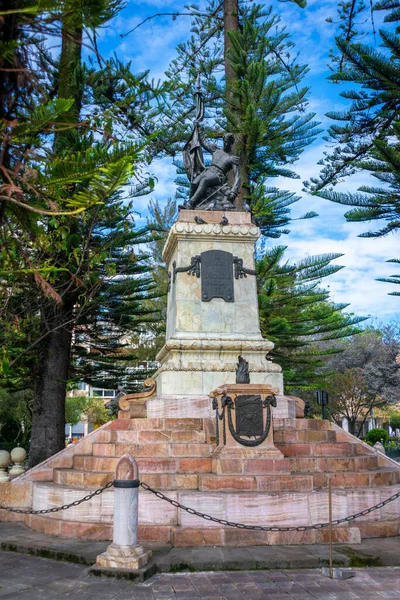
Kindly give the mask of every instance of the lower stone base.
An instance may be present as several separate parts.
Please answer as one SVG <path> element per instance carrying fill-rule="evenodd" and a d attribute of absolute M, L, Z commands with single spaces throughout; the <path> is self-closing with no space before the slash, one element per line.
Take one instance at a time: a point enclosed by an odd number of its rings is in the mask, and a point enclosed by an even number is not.
<path fill-rule="evenodd" d="M 212 407 L 212 401 L 208 395 L 202 394 L 185 395 L 176 393 L 175 395 L 158 395 L 147 402 L 147 418 L 213 418 L 215 413 Z M 296 419 L 296 401 L 284 395 L 277 395 L 277 406 L 272 408 L 273 419 L 285 419 L 288 427 L 290 426 L 287 420 L 289 419 L 293 421 Z"/>
<path fill-rule="evenodd" d="M 169 395 L 173 393 L 180 395 L 187 395 L 188 390 L 197 395 L 207 395 L 213 390 L 222 385 L 235 383 L 236 379 L 235 363 L 232 364 L 232 370 L 223 369 L 223 360 L 220 360 L 221 366 L 220 370 L 208 371 L 208 360 L 205 356 L 203 360 L 204 366 L 203 370 L 180 370 L 176 365 L 173 370 L 168 370 L 166 366 L 153 377 L 157 382 L 157 392 L 162 395 Z M 280 390 L 283 388 L 281 371 L 266 371 L 256 372 L 252 370 L 251 375 L 251 383 L 265 385 L 269 385 Z M 271 369 L 277 365 L 271 364 Z M 238 357 L 235 353 L 235 361 Z M 264 362 L 269 366 L 266 360 Z"/>
<path fill-rule="evenodd" d="M 148 563 L 152 556 L 152 551 L 145 551 L 141 545 L 133 546 L 120 546 L 113 544 L 111 544 L 104 553 L 97 556 L 96 565 L 103 568 L 127 569 L 136 570 L 140 569 Z"/>
<path fill-rule="evenodd" d="M 212 403 L 208 395 L 177 395 L 159 395 L 147 402 L 147 418 L 210 418 L 213 416 Z"/>

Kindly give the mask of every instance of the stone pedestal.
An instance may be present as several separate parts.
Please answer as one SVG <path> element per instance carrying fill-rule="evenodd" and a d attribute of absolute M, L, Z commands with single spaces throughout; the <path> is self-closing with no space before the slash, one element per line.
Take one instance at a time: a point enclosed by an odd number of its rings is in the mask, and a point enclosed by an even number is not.
<path fill-rule="evenodd" d="M 254 258 L 254 245 L 260 234 L 260 230 L 252 224 L 249 213 L 231 213 L 200 211 L 181 211 L 178 220 L 172 227 L 164 249 L 163 256 L 168 264 L 169 282 L 166 342 L 156 358 L 162 364 L 155 375 L 157 386 L 157 398 L 148 401 L 148 415 L 152 413 L 152 404 L 159 404 L 160 396 L 166 402 L 181 398 L 207 396 L 217 385 L 234 383 L 237 360 L 240 355 L 249 362 L 252 384 L 268 384 L 282 391 L 282 379 L 281 368 L 265 357 L 273 347 L 273 343 L 263 339 L 260 333 Z M 201 217 L 207 223 L 197 224 L 194 217 Z M 225 215 L 230 222 L 226 225 L 219 225 Z M 210 297 L 210 289 L 215 295 L 225 297 Z M 217 251 L 214 255 L 207 254 L 210 250 Z"/>

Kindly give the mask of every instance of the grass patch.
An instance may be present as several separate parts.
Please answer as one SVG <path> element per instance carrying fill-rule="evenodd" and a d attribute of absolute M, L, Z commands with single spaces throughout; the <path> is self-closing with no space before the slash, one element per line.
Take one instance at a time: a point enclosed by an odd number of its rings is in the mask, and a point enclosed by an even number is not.
<path fill-rule="evenodd" d="M 93 565 L 93 560 L 87 560 L 85 557 L 74 554 L 46 548 L 37 548 L 20 546 L 9 542 L 3 542 L 0 546 L 1 550 L 20 553 L 38 557 L 51 559 L 63 562 L 67 562 L 89 566 Z"/>
<path fill-rule="evenodd" d="M 175 563 L 171 565 L 169 565 L 169 567 L 168 572 L 172 573 L 176 573 L 184 571 L 195 572 L 198 570 L 190 564 L 182 563 Z"/>
<path fill-rule="evenodd" d="M 360 553 L 351 548 L 341 548 L 340 552 L 346 555 L 349 559 L 349 567 L 352 568 L 378 567 L 383 566 L 382 561 L 377 557 L 372 556 Z"/>

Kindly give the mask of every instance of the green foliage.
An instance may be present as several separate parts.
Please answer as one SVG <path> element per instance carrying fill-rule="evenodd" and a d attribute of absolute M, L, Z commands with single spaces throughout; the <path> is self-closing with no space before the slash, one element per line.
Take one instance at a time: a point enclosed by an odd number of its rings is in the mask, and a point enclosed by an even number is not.
<path fill-rule="evenodd" d="M 65 422 L 72 425 L 76 425 L 81 419 L 84 412 L 85 413 L 89 405 L 90 401 L 86 396 L 76 395 L 71 396 L 67 396 L 65 404 Z"/>
<path fill-rule="evenodd" d="M 18 392 L 0 389 L 0 442 L 8 442 L 14 444 L 13 448 L 17 443 L 26 444 L 30 438 L 32 418 L 32 412 L 33 396 L 31 390 L 22 390 Z"/>
<path fill-rule="evenodd" d="M 147 260 L 152 272 L 152 276 L 159 296 L 146 302 L 146 306 L 156 311 L 157 319 L 152 323 L 148 323 L 149 338 L 143 340 L 139 349 L 140 351 L 138 358 L 142 360 L 154 360 L 157 353 L 161 348 L 165 341 L 167 310 L 168 270 L 162 255 L 162 251 L 170 228 L 177 218 L 177 204 L 175 200 L 170 198 L 162 210 L 158 201 L 151 200 L 148 207 L 149 215 L 147 219 L 147 224 L 151 232 L 152 241 L 149 245 L 149 256 Z"/>
<path fill-rule="evenodd" d="M 138 246 L 148 240 L 145 231 L 134 229 L 134 206 L 128 199 L 152 190 L 155 181 L 147 175 L 140 174 L 150 138 L 143 137 L 143 131 L 158 112 L 156 97 L 162 93 L 162 88 L 152 88 L 145 75 L 135 76 L 116 59 L 106 62 L 100 69 L 96 62 L 82 67 L 78 50 L 69 64 L 55 64 L 75 86 L 67 89 L 59 84 L 59 94 L 71 93 L 71 98 L 60 97 L 48 103 L 40 103 L 16 122 L 15 129 L 23 146 L 30 131 L 41 132 L 31 158 L 35 161 L 35 191 L 31 199 L 46 198 L 46 214 L 39 202 L 40 216 L 30 217 L 26 210 L 16 214 L 7 213 L 3 236 L 0 222 L 0 275 L 3 284 L 0 290 L 0 314 L 1 318 L 0 343 L 4 350 L 0 360 L 2 385 L 32 385 L 41 370 L 37 359 L 45 350 L 48 338 L 64 319 L 67 328 L 78 327 L 72 354 L 76 367 L 71 373 L 72 378 L 85 375 L 96 385 L 100 380 L 111 388 L 122 382 L 120 366 L 125 374 L 129 369 L 129 360 L 136 357 L 135 353 L 125 351 L 130 341 L 128 336 L 138 335 L 146 322 L 153 320 L 154 308 L 145 308 L 144 303 L 152 297 L 150 271 Z M 111 18 L 120 3 L 97 0 L 72 13 L 68 12 L 62 23 L 67 30 L 80 25 L 76 20 L 79 13 L 85 29 Z M 37 92 L 44 93 L 59 83 L 52 64 L 44 53 L 45 86 Z M 75 106 L 76 121 L 64 123 L 77 96 L 82 96 L 82 109 L 85 113 L 85 122 L 81 123 Z M 36 31 L 37 21 L 29 17 L 28 30 Z M 119 191 L 128 185 L 130 189 L 123 200 Z M 49 118 L 52 123 L 52 130 L 42 132 Z M 74 215 L 65 214 L 64 206 L 74 210 Z M 62 3 L 53 8 L 62 12 L 66 6 Z M 56 143 L 52 146 L 49 139 L 56 132 Z M 73 75 L 77 69 L 81 72 L 77 81 Z M 74 46 L 80 46 L 74 35 Z M 58 121 L 64 125 L 56 130 Z"/>
<path fill-rule="evenodd" d="M 71 396 L 67 396 L 65 408 L 65 422 L 74 425 L 81 421 L 83 418 L 87 419 L 88 423 L 98 426 L 102 425 L 111 419 L 106 408 L 105 409 L 103 399 L 99 397 L 89 397 L 78 395 Z"/>
<path fill-rule="evenodd" d="M 66 385 L 77 378 L 109 388 L 121 383 L 126 385 L 137 378 L 129 362 L 136 354 L 127 350 L 130 340 L 153 316 L 154 310 L 145 308 L 143 303 L 153 296 L 150 270 L 139 248 L 140 243 L 148 241 L 145 230 L 135 230 L 133 199 L 137 194 L 151 191 L 155 181 L 144 172 L 145 149 L 155 129 L 148 133 L 143 127 L 145 117 L 133 124 L 133 108 L 142 114 L 157 113 L 157 93 L 145 77 L 129 78 L 126 69 L 115 61 L 82 62 L 82 40 L 96 39 L 94 29 L 107 22 L 122 4 L 113 0 L 90 0 L 86 5 L 70 0 L 53 7 L 39 18 L 32 14 L 15 33 L 14 39 L 20 41 L 26 31 L 33 57 L 22 54 L 21 63 L 44 74 L 30 90 L 22 86 L 23 96 L 12 108 L 13 122 L 9 125 L 8 172 L 2 170 L 13 183 L 6 200 L 0 199 L 0 265 L 2 286 L 0 290 L 0 345 L 6 348 L 1 364 L 0 384 L 8 388 L 28 387 L 36 389 L 30 466 L 59 449 L 63 441 L 63 422 Z M 61 41 L 61 56 L 55 59 L 47 52 L 46 41 L 54 23 L 58 24 L 53 34 Z M 102 95 L 101 77 L 107 79 L 111 96 Z M 18 82 L 10 81 L 10 91 L 19 94 Z M 46 20 L 46 35 L 43 35 L 43 15 Z M 130 84 L 129 98 L 122 97 Z M 44 430 L 54 433 L 45 439 Z M 36 36 L 42 26 L 42 36 Z"/>
<path fill-rule="evenodd" d="M 336 42 L 337 54 L 333 56 L 333 73 L 329 78 L 336 83 L 351 83 L 352 89 L 347 85 L 341 95 L 351 102 L 344 112 L 332 112 L 326 115 L 337 122 L 329 128 L 329 141 L 336 146 L 321 162 L 323 166 L 319 177 L 306 184 L 306 189 L 321 197 L 352 208 L 344 214 L 348 222 L 364 222 L 378 220 L 386 222 L 381 228 L 364 232 L 359 237 L 379 237 L 400 230 L 400 122 L 399 118 L 400 104 L 400 28 L 398 24 L 400 17 L 398 1 L 383 0 L 374 4 L 374 11 L 384 11 L 384 23 L 396 25 L 395 29 L 381 28 L 378 34 L 379 39 L 368 45 L 357 40 L 365 36 L 365 32 L 359 30 L 360 16 L 367 8 L 362 0 L 356 0 L 350 3 L 341 2 L 339 6 L 340 28 Z M 359 171 L 370 176 L 377 184 L 365 184 L 355 193 L 335 191 L 334 186 L 346 177 Z M 398 284 L 398 275 L 378 280 Z M 391 295 L 399 295 L 398 291 Z"/>
<path fill-rule="evenodd" d="M 103 399 L 96 397 L 91 397 L 89 403 L 85 410 L 85 415 L 89 423 L 96 426 L 100 426 L 106 423 L 112 419 L 104 405 Z"/>
<path fill-rule="evenodd" d="M 81 26 L 89 28 L 103 24 L 113 16 L 121 3 L 107 0 L 92 0 L 85 4 L 83 17 L 81 3 L 74 0 L 53 3 L 41 2 L 33 6 L 30 0 L 21 2 L 18 11 L 7 11 L 3 13 L 4 25 L 0 42 L 0 57 L 4 65 L 0 77 L 0 84 L 5 93 L 0 105 L 2 147 L 0 189 L 0 233 L 4 238 L 7 232 L 11 239 L 8 246 L 18 246 L 18 240 L 22 234 L 32 235 L 35 231 L 36 219 L 32 215 L 51 214 L 69 214 L 79 212 L 99 201 L 96 195 L 83 195 L 72 198 L 68 195 L 55 194 L 51 172 L 55 166 L 51 140 L 66 131 L 77 131 L 80 124 L 69 118 L 76 98 L 61 94 L 54 100 L 54 61 L 49 54 L 44 41 L 43 30 L 49 36 L 60 37 L 59 20 L 62 14 L 64 31 L 67 35 L 79 20 Z M 88 119 L 85 124 L 86 130 L 98 131 L 92 119 Z M 87 178 L 87 173 L 83 172 L 75 175 L 82 184 Z M 59 155 L 58 168 L 64 159 Z M 74 45 L 80 51 L 80 45 L 78 40 Z"/>
<path fill-rule="evenodd" d="M 226 91 L 227 103 L 224 112 L 227 130 L 236 134 L 240 141 L 239 151 L 242 162 L 247 168 L 247 172 L 242 170 L 242 178 L 246 199 L 252 208 L 262 232 L 269 237 L 277 237 L 287 232 L 284 228 L 290 221 L 290 205 L 298 199 L 294 194 L 269 185 L 269 180 L 276 177 L 299 178 L 290 166 L 298 159 L 305 147 L 314 141 L 319 131 L 313 113 L 306 114 L 308 87 L 299 87 L 307 70 L 306 66 L 297 64 L 296 58 L 291 55 L 294 45 L 271 8 L 265 10 L 260 4 L 242 8 L 241 25 L 238 31 L 228 32 L 232 46 L 227 55 L 235 74 Z"/>
<path fill-rule="evenodd" d="M 374 428 L 367 432 L 366 437 L 367 442 L 371 443 L 373 445 L 378 442 L 381 442 L 383 445 L 388 439 L 388 433 L 385 429 L 379 428 Z"/>
<path fill-rule="evenodd" d="M 238 141 L 236 152 L 241 158 L 241 184 L 246 198 L 264 235 L 275 238 L 287 232 L 286 227 L 290 221 L 290 205 L 299 199 L 296 194 L 271 186 L 271 179 L 279 177 L 298 178 L 292 166 L 306 146 L 312 142 L 318 133 L 314 115 L 306 113 L 308 89 L 300 86 L 308 68 L 298 64 L 293 51 L 294 45 L 272 10 L 256 4 L 248 6 L 244 3 L 240 3 L 240 22 L 238 31 L 228 32 L 232 46 L 228 57 L 237 78 L 227 86 L 219 72 L 224 63 L 222 20 L 222 4 L 212 1 L 208 5 L 209 18 L 193 18 L 192 36 L 189 41 L 178 46 L 178 55 L 166 73 L 172 83 L 165 120 L 171 129 L 164 139 L 166 150 L 175 156 L 187 139 L 193 115 L 193 91 L 199 73 L 204 90 L 207 121 L 206 136 L 220 138 L 226 130 L 235 133 Z M 178 185 L 178 198 L 187 198 L 189 183 L 180 162 L 176 161 L 179 170 Z M 309 213 L 306 218 L 311 218 L 316 213 Z"/>
<path fill-rule="evenodd" d="M 390 418 L 389 424 L 392 429 L 400 429 L 400 413 L 397 413 Z"/>
<path fill-rule="evenodd" d="M 320 287 L 320 280 L 343 268 L 330 263 L 342 255 L 338 254 L 322 255 L 308 258 L 295 264 L 283 260 L 286 247 L 278 246 L 260 256 L 256 262 L 261 330 L 264 337 L 276 344 L 270 355 L 283 369 L 286 390 L 297 389 L 317 389 L 324 386 L 329 374 L 324 368 L 330 355 L 338 351 L 332 341 L 351 336 L 360 331 L 357 325 L 365 319 L 344 313 L 347 305 L 332 303 L 329 299 L 329 292 Z"/>
<path fill-rule="evenodd" d="M 334 373 L 327 387 L 330 398 L 329 410 L 333 419 L 339 422 L 344 416 L 348 420 L 350 432 L 359 435 L 366 420 L 377 409 L 377 414 L 397 404 L 398 398 L 398 391 L 400 383 L 400 371 L 397 359 L 400 349 L 400 342 L 397 328 L 389 325 L 380 330 L 370 327 L 358 335 L 340 342 L 339 347 L 343 352 L 331 356 L 327 368 Z"/>

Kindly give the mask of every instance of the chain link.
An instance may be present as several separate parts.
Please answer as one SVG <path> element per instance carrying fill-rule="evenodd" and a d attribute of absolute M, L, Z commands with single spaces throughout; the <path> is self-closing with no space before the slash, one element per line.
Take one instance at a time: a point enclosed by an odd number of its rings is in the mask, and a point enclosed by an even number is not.
<path fill-rule="evenodd" d="M 280 527 L 275 526 L 248 525 L 241 523 L 228 521 L 196 510 L 186 506 L 170 498 L 161 492 L 154 489 L 144 482 L 140 482 L 140 485 L 143 489 L 152 493 L 157 497 L 186 512 L 212 522 L 231 527 L 248 530 L 273 532 L 280 531 L 302 531 L 325 528 L 329 526 L 329 522 L 321 523 L 312 525 Z M 94 491 L 80 499 L 64 505 L 47 509 L 35 510 L 21 509 L 0 505 L 0 510 L 22 514 L 42 515 L 68 509 L 81 504 L 100 494 L 114 485 L 112 480 L 102 487 Z M 400 497 L 400 492 L 397 493 L 369 508 L 349 516 L 339 519 L 333 520 L 332 525 L 337 525 L 347 522 L 351 522 L 374 511 L 379 509 Z"/>
<path fill-rule="evenodd" d="M 105 490 L 112 487 L 114 484 L 112 480 L 102 487 L 94 491 L 82 498 L 74 501 L 68 504 L 63 505 L 58 507 L 54 507 L 50 509 L 33 510 L 25 509 L 21 509 L 0 505 L 0 510 L 4 510 L 8 512 L 12 512 L 20 514 L 45 515 L 43 514 L 53 513 L 68 509 L 75 506 L 78 506 L 82 503 L 90 500 L 94 497 L 101 494 Z"/>
<path fill-rule="evenodd" d="M 159 498 L 166 501 L 172 505 L 188 513 L 222 525 L 246 530 L 274 532 L 279 531 L 302 531 L 325 528 L 329 526 L 329 522 L 314 524 L 315 525 L 293 526 L 282 527 L 274 526 L 248 525 L 241 523 L 233 522 L 218 518 L 186 506 L 172 499 L 160 492 L 153 489 L 145 483 L 141 482 L 140 484 L 143 489 L 152 493 Z M 353 515 L 332 521 L 332 525 L 336 525 L 347 522 L 351 522 L 360 517 L 368 514 L 382 507 L 400 497 L 400 491 L 385 500 L 371 507 Z"/>

